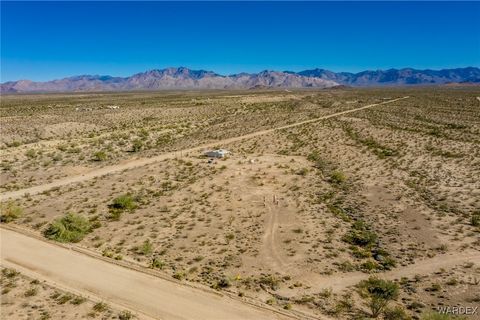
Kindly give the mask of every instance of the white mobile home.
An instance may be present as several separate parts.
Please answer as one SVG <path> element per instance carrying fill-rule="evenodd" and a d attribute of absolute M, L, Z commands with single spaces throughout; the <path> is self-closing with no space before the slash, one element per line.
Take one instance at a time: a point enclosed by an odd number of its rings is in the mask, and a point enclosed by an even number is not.
<path fill-rule="evenodd" d="M 219 149 L 215 150 L 211 150 L 204 152 L 205 156 L 212 158 L 223 158 L 229 154 L 230 154 L 230 151 L 223 149 Z"/>

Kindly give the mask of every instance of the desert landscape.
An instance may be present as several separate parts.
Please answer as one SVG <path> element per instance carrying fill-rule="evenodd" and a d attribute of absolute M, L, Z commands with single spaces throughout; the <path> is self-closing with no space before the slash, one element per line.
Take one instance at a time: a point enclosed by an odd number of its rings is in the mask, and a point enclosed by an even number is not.
<path fill-rule="evenodd" d="M 372 319 L 450 319 L 455 317 L 434 318 L 439 306 L 479 307 L 480 296 L 480 90 L 478 86 L 446 85 L 432 87 L 294 89 L 207 90 L 26 94 L 3 94 L 0 108 L 2 273 L 1 309 L 9 319 L 64 319 L 67 313 L 77 319 L 191 319 L 196 318 L 223 319 L 231 310 L 230 319 Z M 206 150 L 228 149 L 226 157 L 206 158 Z M 195 310 L 183 317 L 175 313 L 174 307 Z M 71 263 L 71 268 L 50 272 L 59 263 Z M 127 290 L 137 283 L 150 294 Z M 110 293 L 108 278 L 115 282 L 119 289 Z M 464 319 L 480 319 L 479 312 Z"/>

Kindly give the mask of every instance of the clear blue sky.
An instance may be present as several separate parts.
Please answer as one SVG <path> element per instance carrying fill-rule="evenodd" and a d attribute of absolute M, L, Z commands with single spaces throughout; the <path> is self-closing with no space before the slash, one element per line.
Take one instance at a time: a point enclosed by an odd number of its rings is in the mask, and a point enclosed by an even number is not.
<path fill-rule="evenodd" d="M 407 67 L 440 69 L 453 67 L 480 66 L 480 2 L 424 2 L 304 2 L 300 3 L 284 2 L 211 2 L 207 3 L 191 2 L 166 3 L 162 2 L 44 2 L 7 2 L 1 1 L 1 81 L 24 79 L 46 80 L 81 74 L 103 74 L 125 76 L 150 69 L 178 66 L 211 70 L 224 74 L 240 72 L 255 72 L 266 69 L 298 71 L 316 67 L 340 71 L 355 71 Z"/>

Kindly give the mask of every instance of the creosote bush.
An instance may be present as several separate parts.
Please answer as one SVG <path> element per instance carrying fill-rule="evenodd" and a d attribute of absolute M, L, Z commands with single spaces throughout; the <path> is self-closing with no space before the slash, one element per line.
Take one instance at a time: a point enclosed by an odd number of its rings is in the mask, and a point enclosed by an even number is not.
<path fill-rule="evenodd" d="M 143 255 L 148 256 L 152 254 L 153 252 L 153 246 L 152 242 L 148 239 L 147 240 L 146 239 L 140 248 L 139 247 L 138 253 Z"/>
<path fill-rule="evenodd" d="M 130 311 L 126 310 L 125 310 L 120 313 L 119 312 L 118 318 L 121 320 L 129 320 L 134 318 L 133 314 Z"/>
<path fill-rule="evenodd" d="M 402 307 L 398 306 L 391 308 L 386 308 L 383 314 L 383 316 L 384 320 L 411 320 L 411 318 Z"/>
<path fill-rule="evenodd" d="M 132 152 L 138 152 L 142 150 L 144 146 L 144 144 L 141 139 L 137 139 L 133 141 L 132 146 Z"/>
<path fill-rule="evenodd" d="M 369 248 L 376 244 L 377 236 L 374 232 L 370 231 L 367 225 L 364 221 L 360 220 L 353 222 L 352 227 L 349 231 L 343 238 L 344 241 L 350 244 Z"/>
<path fill-rule="evenodd" d="M 478 212 L 474 212 L 471 217 L 471 222 L 472 226 L 479 227 L 480 227 L 480 211 L 476 211 Z"/>
<path fill-rule="evenodd" d="M 8 223 L 13 221 L 21 217 L 23 213 L 23 212 L 22 208 L 17 205 L 13 202 L 8 202 L 8 203 L 0 205 L 0 222 L 4 223 Z"/>
<path fill-rule="evenodd" d="M 102 302 L 99 302 L 95 304 L 92 309 L 96 312 L 97 312 L 101 313 L 106 311 L 110 308 L 109 307 L 106 303 Z"/>
<path fill-rule="evenodd" d="M 103 151 L 97 151 L 99 152 L 95 152 L 93 156 L 93 160 L 96 161 L 105 161 L 107 158 L 107 156 L 105 152 Z"/>
<path fill-rule="evenodd" d="M 131 211 L 135 209 L 137 206 L 135 199 L 130 195 L 129 194 L 125 194 L 115 198 L 109 206 L 112 209 L 123 210 L 127 210 Z"/>
<path fill-rule="evenodd" d="M 44 236 L 49 239 L 65 243 L 70 242 L 78 242 L 82 240 L 92 229 L 91 222 L 83 216 L 73 213 L 67 213 L 66 215 L 60 218 L 55 219 L 47 228 L 44 232 Z"/>
<path fill-rule="evenodd" d="M 339 171 L 333 171 L 330 176 L 329 179 L 330 182 L 334 184 L 339 185 L 345 182 L 347 178 L 346 178 L 345 174 Z"/>
<path fill-rule="evenodd" d="M 129 211 L 131 212 L 137 208 L 137 204 L 136 199 L 129 194 L 124 194 L 114 199 L 110 205 L 108 206 L 110 210 L 110 215 L 107 217 L 111 220 L 117 221 L 120 220 L 121 216 L 124 211 Z"/>
<path fill-rule="evenodd" d="M 457 316 L 455 316 L 448 314 L 443 314 L 436 312 L 429 312 L 423 314 L 420 319 L 423 320 L 466 320 L 466 318 Z"/>
<path fill-rule="evenodd" d="M 391 281 L 387 280 L 380 279 L 376 277 L 370 277 L 369 279 L 361 281 L 358 285 L 359 293 L 364 299 L 367 299 L 369 308 L 370 308 L 372 317 L 377 318 L 385 309 L 390 301 L 397 299 L 399 292 L 399 286 L 395 283 Z"/>
<path fill-rule="evenodd" d="M 165 263 L 161 260 L 159 258 L 155 257 L 156 258 L 153 258 L 150 267 L 151 265 L 151 268 L 163 269 L 165 265 Z"/>

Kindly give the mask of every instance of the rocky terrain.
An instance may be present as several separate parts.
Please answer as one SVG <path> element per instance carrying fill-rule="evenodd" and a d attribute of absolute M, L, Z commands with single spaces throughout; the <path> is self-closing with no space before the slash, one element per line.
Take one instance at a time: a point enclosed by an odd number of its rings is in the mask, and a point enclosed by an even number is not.
<path fill-rule="evenodd" d="M 211 71 L 199 70 L 193 70 L 183 67 L 148 71 L 127 77 L 118 77 L 94 75 L 82 75 L 44 82 L 35 82 L 28 80 L 11 81 L 1 84 L 1 93 L 53 92 L 102 91 L 164 90 L 169 89 L 247 89 L 270 88 L 326 88 L 340 86 L 393 86 L 416 85 L 435 85 L 451 83 L 480 83 L 480 69 L 471 67 L 466 68 L 448 69 L 437 71 L 433 70 L 397 69 L 370 71 L 365 71 L 358 73 L 341 72 L 337 73 L 322 69 L 307 70 L 296 73 L 287 71 L 282 72 L 265 70 L 259 73 L 242 73 L 231 75 L 221 75 Z"/>

